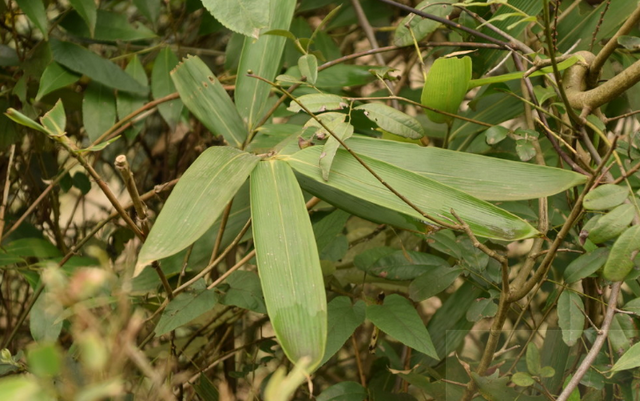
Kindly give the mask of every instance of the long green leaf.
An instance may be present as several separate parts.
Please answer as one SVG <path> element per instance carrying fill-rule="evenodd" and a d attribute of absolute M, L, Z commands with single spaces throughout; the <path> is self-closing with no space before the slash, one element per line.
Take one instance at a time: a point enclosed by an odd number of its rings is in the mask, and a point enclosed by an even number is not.
<path fill-rule="evenodd" d="M 363 160 L 392 187 L 426 213 L 453 222 L 457 222 L 450 212 L 451 208 L 469 225 L 476 235 L 489 238 L 508 240 L 514 240 L 536 236 L 538 232 L 529 224 L 512 214 L 458 190 L 430 179 L 381 161 L 362 156 Z M 419 221 L 424 221 L 424 217 L 396 196 L 375 178 L 349 154 L 345 151 L 339 150 L 335 157 L 331 177 L 327 185 L 354 196 L 413 217 Z M 311 147 L 289 156 L 281 156 L 298 172 L 317 181 L 323 180 L 317 163 L 321 150 L 317 147 Z"/>
<path fill-rule="evenodd" d="M 186 107 L 212 132 L 217 135 L 222 135 L 231 146 L 238 147 L 242 145 L 247 135 L 246 127 L 235 108 L 229 96 L 215 76 L 200 58 L 193 56 L 189 56 L 172 71 L 171 76 L 178 92 Z"/>
<path fill-rule="evenodd" d="M 284 162 L 277 160 L 268 160 L 258 164 L 251 175 L 251 196 L 252 224 L 259 272 L 268 313 L 275 333 L 287 357 L 295 363 L 304 357 L 310 358 L 310 371 L 314 370 L 324 357 L 327 333 L 327 305 L 325 295 L 323 278 L 313 232 L 301 190 L 290 167 Z"/>
<path fill-rule="evenodd" d="M 549 196 L 586 182 L 587 177 L 571 171 L 461 152 L 457 152 L 433 147 L 422 147 L 413 144 L 359 137 L 353 137 L 346 142 L 356 152 L 394 165 L 451 186 L 483 200 L 499 201 L 532 199 Z"/>
<path fill-rule="evenodd" d="M 203 152 L 183 175 L 167 200 L 139 254 L 136 270 L 136 276 L 143 267 L 153 261 L 170 256 L 187 247 L 203 235 L 216 220 L 244 182 L 260 158 L 229 147 L 212 147 Z"/>
<path fill-rule="evenodd" d="M 171 79 L 170 73 L 178 64 L 178 58 L 168 46 L 161 50 L 156 58 L 153 66 L 151 84 L 151 91 L 154 99 L 159 99 L 172 93 L 176 92 L 176 87 Z M 176 99 L 158 105 L 158 110 L 164 119 L 173 130 L 181 116 L 183 105 L 181 99 Z"/>
<path fill-rule="evenodd" d="M 246 76 L 249 70 L 257 76 L 273 80 L 280 69 L 280 62 L 284 48 L 286 38 L 273 35 L 263 35 L 257 40 L 249 37 L 245 38 L 238 68 L 238 75 L 235 96 L 237 109 L 251 132 L 262 116 L 269 93 L 272 89 L 270 85 L 255 78 Z M 288 30 L 290 25 L 296 4 L 296 0 L 273 0 L 268 3 L 272 17 L 268 28 Z"/>
<path fill-rule="evenodd" d="M 366 317 L 381 330 L 406 345 L 437 360 L 438 356 L 430 337 L 429 333 L 415 309 L 407 299 L 397 294 L 393 294 L 385 298 L 383 305 L 368 305 L 366 311 Z"/>
<path fill-rule="evenodd" d="M 83 74 L 104 85 L 119 90 L 145 95 L 148 93 L 148 88 L 142 85 L 113 63 L 86 49 L 73 43 L 60 41 L 55 39 L 50 39 L 50 47 L 55 61 L 73 71 Z"/>

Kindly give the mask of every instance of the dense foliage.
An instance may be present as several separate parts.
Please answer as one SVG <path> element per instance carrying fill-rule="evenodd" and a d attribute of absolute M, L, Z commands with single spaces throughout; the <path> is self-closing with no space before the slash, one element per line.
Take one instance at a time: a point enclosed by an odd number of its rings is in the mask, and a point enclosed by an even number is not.
<path fill-rule="evenodd" d="M 640 6 L 636 0 L 391 1 L 387 0 L 165 0 L 101 1 L 5 0 L 0 7 L 0 152 L 0 269 L 0 393 L 8 399 L 273 400 L 593 400 L 639 400 L 640 228 L 638 111 L 640 107 Z"/>

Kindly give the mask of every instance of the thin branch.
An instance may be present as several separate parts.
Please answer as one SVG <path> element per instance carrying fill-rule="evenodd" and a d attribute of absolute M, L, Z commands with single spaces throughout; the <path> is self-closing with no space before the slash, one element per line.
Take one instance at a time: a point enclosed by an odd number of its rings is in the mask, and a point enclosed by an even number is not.
<path fill-rule="evenodd" d="M 474 36 L 485 40 L 506 49 L 514 50 L 511 45 L 485 34 L 476 30 L 454 22 L 450 20 L 433 15 L 391 0 L 378 0 L 387 4 L 424 18 L 439 22 L 449 27 L 461 30 Z"/>
<path fill-rule="evenodd" d="M 5 221 L 5 215 L 8 202 L 9 195 L 9 191 L 11 184 L 11 171 L 13 166 L 13 162 L 14 158 L 16 145 L 12 144 L 10 148 L 9 154 L 9 158 L 7 166 L 7 172 L 3 192 L 2 203 L 0 206 L 0 236 L 1 238 L 4 229 Z"/>
<path fill-rule="evenodd" d="M 257 76 L 253 74 L 248 74 L 248 76 L 258 79 L 269 84 L 283 92 L 288 97 L 295 102 L 308 114 L 326 130 L 333 138 L 337 140 L 340 145 L 355 158 L 357 162 L 361 165 L 377 180 L 403 202 L 417 212 L 426 219 L 444 227 L 456 230 L 461 229 L 456 225 L 452 225 L 441 220 L 423 211 L 417 206 L 394 188 L 383 179 L 369 166 L 365 163 L 363 159 L 348 146 L 341 138 L 334 134 L 332 130 L 320 119 L 295 97 L 289 92 L 280 86 L 262 77 Z"/>
<path fill-rule="evenodd" d="M 630 32 L 640 19 L 640 3 L 625 22 L 618 30 L 608 41 L 598 54 L 596 56 L 590 67 L 587 82 L 588 87 L 595 87 L 599 78 L 601 70 L 605 62 L 613 53 L 619 45 L 617 40 L 620 36 L 625 35 Z"/>
<path fill-rule="evenodd" d="M 607 338 L 608 334 L 616 309 L 617 300 L 622 282 L 615 282 L 612 286 L 606 313 L 603 323 L 599 331 L 596 339 L 593 345 L 575 372 L 572 378 L 559 396 L 556 401 L 567 401 L 574 390 L 591 367 Z"/>

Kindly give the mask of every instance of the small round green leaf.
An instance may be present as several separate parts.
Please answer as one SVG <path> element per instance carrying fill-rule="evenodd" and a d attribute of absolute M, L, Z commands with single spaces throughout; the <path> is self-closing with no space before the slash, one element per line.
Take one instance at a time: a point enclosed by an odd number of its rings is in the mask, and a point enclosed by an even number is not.
<path fill-rule="evenodd" d="M 512 377 L 512 382 L 517 385 L 523 387 L 527 387 L 531 386 L 536 383 L 535 382 L 531 376 L 528 373 L 524 372 L 516 372 Z"/>
<path fill-rule="evenodd" d="M 588 237 L 594 244 L 599 244 L 619 236 L 629 225 L 635 217 L 635 208 L 630 204 L 623 204 L 616 207 L 605 215 L 601 217 L 589 233 Z"/>
<path fill-rule="evenodd" d="M 610 209 L 623 203 L 628 195 L 628 189 L 624 187 L 611 184 L 606 184 L 598 187 L 586 195 L 583 202 L 583 206 L 587 209 L 594 210 L 599 210 Z"/>

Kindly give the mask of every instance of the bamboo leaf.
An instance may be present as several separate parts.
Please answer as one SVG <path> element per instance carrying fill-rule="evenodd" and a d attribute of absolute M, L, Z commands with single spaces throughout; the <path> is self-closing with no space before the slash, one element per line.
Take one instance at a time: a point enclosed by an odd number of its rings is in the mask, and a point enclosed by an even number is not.
<path fill-rule="evenodd" d="M 152 71 L 151 86 L 152 95 L 154 99 L 158 99 L 176 92 L 176 87 L 172 81 L 170 73 L 178 64 L 178 58 L 169 47 L 164 47 L 159 53 L 155 60 Z M 158 104 L 158 110 L 163 118 L 172 129 L 174 129 L 181 116 L 183 105 L 181 99 L 177 99 Z"/>
<path fill-rule="evenodd" d="M 309 371 L 313 371 L 319 364 L 324 356 L 327 333 L 327 308 L 323 278 L 313 232 L 305 206 L 305 202 L 292 170 L 286 163 L 278 160 L 268 160 L 258 164 L 251 175 L 251 206 L 253 222 L 252 226 L 259 272 L 267 309 L 274 331 L 287 357 L 295 363 L 302 358 L 310 358 Z"/>
<path fill-rule="evenodd" d="M 512 161 L 433 147 L 422 147 L 412 144 L 360 137 L 353 137 L 347 141 L 348 146 L 358 153 L 383 161 L 451 186 L 484 200 L 515 200 L 532 199 L 549 196 L 586 182 L 586 177 L 572 171 Z"/>
<path fill-rule="evenodd" d="M 55 61 L 75 72 L 83 74 L 96 81 L 106 86 L 123 91 L 144 95 L 148 94 L 148 88 L 142 85 L 113 63 L 86 49 L 73 43 L 60 41 L 56 39 L 51 39 L 49 43 Z"/>
<path fill-rule="evenodd" d="M 229 96 L 215 76 L 200 58 L 193 56 L 189 56 L 172 71 L 171 76 L 183 102 L 190 111 L 215 135 L 222 135 L 230 146 L 238 147 L 242 145 L 247 135 L 247 131 Z"/>
<path fill-rule="evenodd" d="M 563 341 L 569 346 L 573 346 L 582 335 L 585 321 L 584 308 L 582 300 L 578 294 L 569 290 L 565 290 L 560 296 L 558 300 L 558 322 L 562 332 Z"/>
<path fill-rule="evenodd" d="M 460 59 L 455 57 L 447 58 L 438 58 L 433 64 L 428 72 L 421 97 L 421 103 L 426 106 L 450 113 L 456 114 L 468 90 L 468 85 L 471 79 L 472 65 L 471 58 L 466 56 Z M 436 123 L 451 123 L 453 118 L 430 110 L 424 110 L 430 120 Z"/>
<path fill-rule="evenodd" d="M 355 108 L 357 110 L 363 110 L 367 118 L 375 123 L 383 130 L 405 138 L 418 139 L 425 135 L 424 127 L 414 118 L 394 108 L 378 103 L 369 103 Z"/>
<path fill-rule="evenodd" d="M 438 356 L 431 340 L 430 335 L 420 317 L 409 301 L 400 295 L 393 294 L 385 298 L 383 305 L 368 305 L 366 311 L 366 317 L 382 331 L 404 344 L 437 360 Z"/>
<path fill-rule="evenodd" d="M 135 276 L 139 274 L 142 268 L 153 261 L 173 255 L 196 241 L 216 220 L 244 182 L 258 161 L 259 157 L 228 147 L 212 147 L 203 152 L 183 175 L 167 200 L 139 254 Z"/>
<path fill-rule="evenodd" d="M 250 131 L 254 129 L 264 113 L 266 102 L 272 88 L 269 84 L 247 75 L 248 70 L 256 75 L 272 81 L 280 70 L 280 63 L 286 40 L 284 37 L 272 35 L 262 35 L 257 41 L 249 36 L 245 38 L 238 68 L 238 75 L 236 83 L 235 99 L 238 112 Z M 268 28 L 275 29 L 288 30 L 290 26 L 296 4 L 296 0 L 273 0 L 268 3 L 270 7 L 271 19 Z M 260 2 L 262 12 L 264 12 L 264 2 Z"/>
<path fill-rule="evenodd" d="M 538 232 L 526 222 L 511 214 L 490 204 L 428 178 L 377 160 L 361 156 L 365 162 L 396 190 L 428 214 L 455 222 L 450 210 L 452 209 L 469 225 L 476 235 L 489 238 L 512 240 L 537 236 Z M 396 196 L 376 179 L 350 155 L 345 151 L 339 149 L 334 160 L 331 178 L 326 185 L 380 206 L 400 212 L 414 218 L 418 221 L 423 221 L 424 217 Z M 289 156 L 280 156 L 285 160 L 299 173 L 317 181 L 323 180 L 320 170 L 315 163 L 321 151 L 318 147 L 310 147 Z"/>

